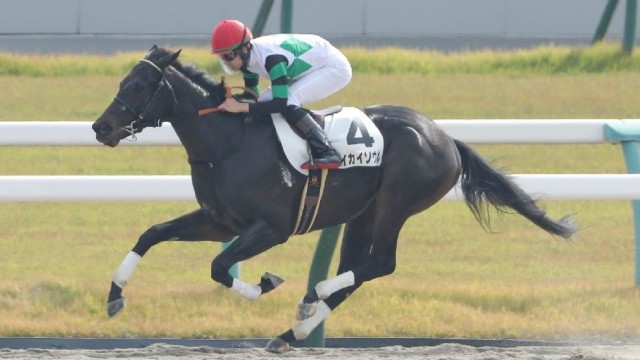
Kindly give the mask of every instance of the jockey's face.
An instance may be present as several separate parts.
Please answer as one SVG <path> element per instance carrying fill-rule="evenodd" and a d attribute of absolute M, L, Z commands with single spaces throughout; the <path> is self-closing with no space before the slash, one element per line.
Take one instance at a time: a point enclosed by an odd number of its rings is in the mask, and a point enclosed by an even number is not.
<path fill-rule="evenodd" d="M 234 71 L 239 71 L 243 65 L 243 61 L 241 56 L 239 56 L 241 52 L 246 53 L 247 50 L 245 46 L 244 46 L 230 53 L 220 55 L 220 59 L 224 62 L 224 64 Z"/>

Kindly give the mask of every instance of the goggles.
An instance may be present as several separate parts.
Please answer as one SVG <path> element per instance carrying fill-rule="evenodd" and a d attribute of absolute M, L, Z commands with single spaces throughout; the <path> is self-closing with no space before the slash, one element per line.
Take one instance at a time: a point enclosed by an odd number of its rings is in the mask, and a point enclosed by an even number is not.
<path fill-rule="evenodd" d="M 229 62 L 234 60 L 238 54 L 237 55 L 237 50 L 234 50 L 228 53 L 222 54 L 219 56 L 225 61 Z"/>

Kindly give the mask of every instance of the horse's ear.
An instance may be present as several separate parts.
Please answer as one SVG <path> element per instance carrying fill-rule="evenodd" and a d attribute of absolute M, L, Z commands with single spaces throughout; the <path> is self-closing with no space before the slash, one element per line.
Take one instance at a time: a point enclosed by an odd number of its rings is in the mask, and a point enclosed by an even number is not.
<path fill-rule="evenodd" d="M 157 65 L 162 68 L 164 68 L 169 65 L 175 61 L 176 61 L 180 54 L 182 49 L 180 49 L 174 53 L 166 55 L 161 58 L 157 61 Z"/>
<path fill-rule="evenodd" d="M 147 55 L 148 55 L 154 51 L 158 49 L 157 45 L 155 44 L 148 50 Z"/>

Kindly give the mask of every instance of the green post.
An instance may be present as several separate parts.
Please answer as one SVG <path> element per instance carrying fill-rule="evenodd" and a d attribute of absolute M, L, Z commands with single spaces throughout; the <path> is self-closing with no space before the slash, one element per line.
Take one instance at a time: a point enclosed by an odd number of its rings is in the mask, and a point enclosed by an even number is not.
<path fill-rule="evenodd" d="M 592 44 L 601 41 L 605 36 L 611 20 L 618 3 L 618 0 L 608 0 L 597 28 L 592 41 Z"/>
<path fill-rule="evenodd" d="M 281 17 L 280 22 L 281 20 L 281 30 L 280 28 L 281 33 L 292 33 L 292 28 L 293 6 L 293 0 L 282 0 Z"/>
<path fill-rule="evenodd" d="M 311 266 L 309 274 L 307 292 L 313 290 L 318 282 L 325 280 L 327 277 L 332 257 L 336 247 L 339 234 L 341 230 L 341 225 L 337 225 L 323 230 L 319 239 Z M 324 325 L 324 321 L 317 326 L 303 342 L 303 346 L 308 347 L 325 347 Z"/>
<path fill-rule="evenodd" d="M 624 123 L 606 124 L 604 127 L 604 138 L 607 140 L 615 141 L 621 143 L 628 173 L 635 174 L 640 174 L 640 128 Z M 640 200 L 633 200 L 632 205 L 634 221 L 635 245 L 635 286 L 640 289 Z"/>
<path fill-rule="evenodd" d="M 635 174 L 640 174 L 640 143 L 637 141 L 623 141 L 622 146 L 628 173 Z M 635 245 L 635 286 L 640 289 L 640 200 L 633 200 L 632 205 L 634 221 Z"/>
<path fill-rule="evenodd" d="M 261 36 L 263 32 L 270 12 L 273 4 L 275 0 L 264 0 L 261 6 L 258 14 L 252 28 L 252 32 L 255 37 Z"/>
<path fill-rule="evenodd" d="M 236 263 L 230 268 L 229 272 L 232 276 L 239 279 L 240 277 L 240 263 Z M 236 236 L 231 240 L 222 244 L 222 249 L 223 251 L 233 243 L 238 237 Z"/>
<path fill-rule="evenodd" d="M 623 42 L 623 49 L 626 54 L 631 54 L 633 50 L 635 39 L 636 20 L 637 6 L 637 0 L 627 0 L 626 6 L 625 17 L 624 33 Z"/>

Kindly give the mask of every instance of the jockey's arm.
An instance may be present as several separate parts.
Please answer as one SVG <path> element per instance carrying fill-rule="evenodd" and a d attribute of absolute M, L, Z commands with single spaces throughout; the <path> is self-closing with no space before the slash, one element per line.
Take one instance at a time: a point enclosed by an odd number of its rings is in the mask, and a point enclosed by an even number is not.
<path fill-rule="evenodd" d="M 265 67 L 269 74 L 271 82 L 272 99 L 267 101 L 253 103 L 249 104 L 249 113 L 253 115 L 263 114 L 280 113 L 284 111 L 288 102 L 288 91 L 287 70 L 288 60 L 284 55 L 276 54 L 267 57 Z"/>
<path fill-rule="evenodd" d="M 242 72 L 244 83 L 245 88 L 249 89 L 255 93 L 256 95 L 260 95 L 260 90 L 258 85 L 259 83 L 259 78 L 258 74 L 243 70 Z M 255 99 L 254 96 L 247 91 L 245 91 L 242 95 L 243 98 L 251 99 Z"/>
<path fill-rule="evenodd" d="M 220 107 L 229 112 L 237 113 L 240 112 L 247 112 L 254 116 L 261 115 L 284 112 L 287 106 L 288 100 L 287 67 L 288 61 L 285 56 L 277 54 L 268 56 L 266 62 L 265 66 L 270 75 L 271 83 L 272 99 L 267 101 L 251 103 L 242 103 L 233 98 L 227 99 Z M 253 86 L 257 87 L 258 81 L 257 76 L 252 81 L 252 76 L 246 76 L 247 72 L 243 72 L 243 77 L 245 81 L 245 86 L 252 88 Z"/>

